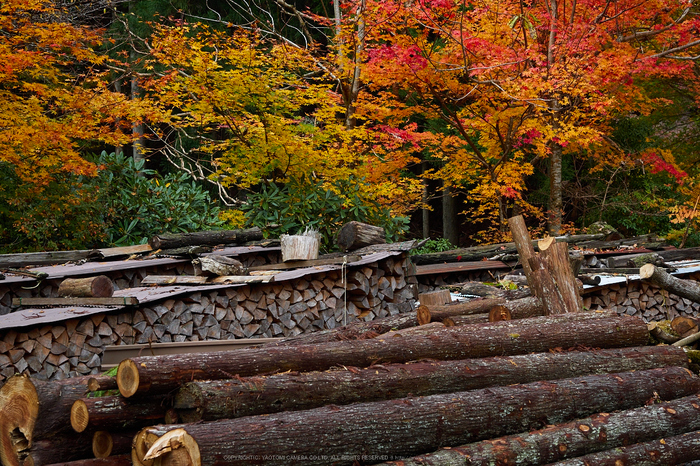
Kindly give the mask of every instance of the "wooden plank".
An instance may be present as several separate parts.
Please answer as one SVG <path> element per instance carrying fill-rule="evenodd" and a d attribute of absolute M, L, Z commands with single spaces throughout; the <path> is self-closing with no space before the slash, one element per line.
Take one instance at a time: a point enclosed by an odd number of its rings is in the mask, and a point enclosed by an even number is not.
<path fill-rule="evenodd" d="M 141 282 L 142 285 L 171 285 L 175 284 L 184 285 L 197 285 L 204 284 L 208 281 L 209 277 L 203 276 L 172 275 L 148 275 Z"/>
<path fill-rule="evenodd" d="M 310 267 L 335 264 L 341 264 L 346 260 L 342 257 L 335 257 L 331 258 L 321 258 L 312 260 L 289 261 L 284 263 L 270 264 L 259 266 L 250 267 L 249 271 L 274 270 L 281 270 Z M 356 255 L 347 255 L 347 263 L 355 262 L 360 260 L 362 256 Z"/>
<path fill-rule="evenodd" d="M 48 265 L 57 264 L 85 259 L 95 254 L 96 250 L 78 250 L 74 251 L 52 251 L 46 252 L 24 253 L 0 255 L 0 268 L 17 267 L 23 267 L 29 265 Z"/>
<path fill-rule="evenodd" d="M 102 258 L 112 258 L 124 256 L 131 256 L 131 255 L 147 253 L 153 251 L 152 247 L 148 244 L 142 244 L 140 245 L 126 246 L 122 247 L 104 248 L 98 249 L 99 253 Z"/>
<path fill-rule="evenodd" d="M 51 297 L 47 298 L 13 298 L 12 305 L 16 307 L 25 306 L 114 306 L 134 306 L 140 304 L 136 297 L 56 297 Z"/>
<path fill-rule="evenodd" d="M 257 283 L 268 283 L 274 280 L 274 275 L 258 275 L 256 276 L 221 276 L 213 278 L 210 282 L 219 284 L 222 283 L 238 284 Z"/>

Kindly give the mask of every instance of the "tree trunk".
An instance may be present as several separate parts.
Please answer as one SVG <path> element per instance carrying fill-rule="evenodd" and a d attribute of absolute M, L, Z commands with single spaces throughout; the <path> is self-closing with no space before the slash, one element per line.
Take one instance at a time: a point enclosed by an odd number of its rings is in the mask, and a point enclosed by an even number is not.
<path fill-rule="evenodd" d="M 700 400 L 697 394 L 659 404 L 654 404 L 630 410 L 599 414 L 574 421 L 523 434 L 501 437 L 443 450 L 401 461 L 401 466 L 449 466 L 464 465 L 467 457 L 469 465 L 504 465 L 535 466 L 549 464 L 566 459 L 640 442 L 645 442 L 700 430 Z M 636 462 L 626 462 L 621 464 L 639 464 Z M 602 464 L 594 461 L 590 465 Z"/>
<path fill-rule="evenodd" d="M 694 461 L 700 460 L 700 431 L 695 431 L 676 436 L 620 447 L 615 449 L 592 454 L 557 463 L 557 466 L 594 466 L 642 465 L 674 466 Z"/>
<path fill-rule="evenodd" d="M 548 231 L 551 236 L 556 236 L 560 234 L 562 225 L 563 209 L 562 180 L 563 150 L 562 145 L 557 142 L 550 141 L 549 180 L 548 224 Z M 559 118 L 559 114 L 562 110 L 555 98 L 552 104 L 555 120 Z M 555 123 L 555 131 L 558 127 L 558 123 Z"/>
<path fill-rule="evenodd" d="M 651 264 L 646 264 L 640 268 L 640 279 L 648 281 L 660 288 L 666 290 L 683 298 L 689 299 L 695 302 L 700 302 L 700 284 L 693 280 L 681 279 L 675 277 L 663 270 Z"/>
<path fill-rule="evenodd" d="M 294 372 L 264 376 L 215 381 L 210 380 L 190 382 L 182 386 L 175 395 L 174 404 L 182 422 L 187 423 L 239 417 L 293 410 L 309 409 L 327 405 L 343 405 L 358 402 L 400 398 L 412 395 L 417 396 L 473 390 L 482 388 L 582 376 L 592 374 L 624 372 L 670 366 L 688 367 L 687 357 L 682 349 L 671 347 L 636 347 L 620 349 L 605 349 L 594 352 L 576 351 L 557 353 L 540 353 L 502 357 L 449 361 L 414 362 L 406 364 L 386 364 L 363 369 L 349 368 L 319 372 Z"/>
<path fill-rule="evenodd" d="M 558 292 L 556 284 L 548 268 L 548 264 L 543 257 L 538 254 L 529 259 L 532 270 L 532 282 L 530 286 L 533 290 L 534 294 L 540 299 L 543 305 L 545 315 L 563 314 L 567 312 L 565 304 Z"/>
<path fill-rule="evenodd" d="M 151 397 L 141 403 L 130 401 L 120 396 L 104 396 L 93 398 L 82 398 L 75 401 L 72 405 L 70 413 L 70 423 L 75 432 L 83 432 L 89 427 L 93 430 L 104 430 L 111 429 L 118 430 L 139 429 L 147 425 L 160 422 L 164 419 L 167 408 L 160 397 Z"/>
<path fill-rule="evenodd" d="M 250 241 L 255 241 L 263 239 L 262 231 L 258 228 L 252 228 L 243 230 L 221 230 L 207 231 L 184 233 L 162 234 L 154 236 L 149 240 L 149 245 L 154 249 L 170 249 L 188 246 L 231 244 L 241 244 Z"/>
<path fill-rule="evenodd" d="M 430 220 L 429 197 L 429 191 L 428 180 L 426 176 L 428 169 L 427 163 L 424 159 L 421 163 L 421 169 L 423 177 L 422 180 L 422 199 L 423 207 L 421 208 L 422 216 L 422 239 L 430 239 Z"/>
<path fill-rule="evenodd" d="M 523 217 L 521 216 L 508 218 L 508 221 L 512 235 L 519 257 L 519 261 L 528 280 L 528 284 L 532 284 L 532 269 L 529 262 L 530 258 L 535 257 L 535 251 Z"/>
<path fill-rule="evenodd" d="M 58 289 L 58 296 L 63 297 L 109 297 L 113 296 L 114 290 L 114 286 L 110 278 L 103 275 L 91 277 L 74 279 L 68 278 L 61 282 Z"/>
<path fill-rule="evenodd" d="M 222 420 L 218 421 L 147 428 L 147 432 L 158 437 L 146 455 L 138 460 L 161 458 L 163 465 L 174 464 L 168 459 L 177 448 L 201 455 L 201 464 L 211 465 L 262 464 L 302 464 L 306 465 L 351 464 L 355 461 L 374 461 L 415 454 L 445 446 L 455 445 L 564 422 L 596 413 L 638 407 L 657 395 L 664 399 L 672 399 L 692 394 L 700 390 L 700 379 L 682 367 L 659 369 L 575 378 L 420 397 L 338 406 L 329 406 L 308 410 Z"/>
<path fill-rule="evenodd" d="M 92 441 L 92 449 L 93 453 L 96 458 L 106 458 L 112 455 L 123 455 L 131 452 L 132 442 L 136 432 L 131 431 L 111 433 L 106 431 L 97 431 L 93 434 Z"/>
<path fill-rule="evenodd" d="M 424 358 L 449 360 L 546 351 L 553 348 L 565 348 L 583 345 L 590 347 L 611 347 L 640 346 L 647 343 L 649 336 L 646 324 L 641 319 L 628 316 L 579 320 L 572 327 L 570 315 L 529 318 L 524 326 L 525 319 L 446 328 L 429 337 L 419 335 L 382 341 L 374 339 L 309 345 L 250 347 L 232 359 L 229 352 L 220 352 L 128 358 L 120 363 L 116 377 L 121 394 L 128 397 L 138 394 L 165 392 L 175 389 L 187 381 L 262 374 L 288 370 L 308 371 L 323 370 L 340 365 L 367 367 L 379 363 L 402 362 Z"/>
<path fill-rule="evenodd" d="M 452 245 L 459 246 L 459 234 L 456 216 L 455 202 L 451 187 L 443 179 L 442 215 L 443 221 L 443 237 L 449 241 Z"/>
<path fill-rule="evenodd" d="M 350 251 L 374 244 L 382 244 L 386 243 L 386 234 L 384 228 L 371 225 L 356 221 L 352 221 L 343 225 L 338 234 L 337 243 L 341 251 Z"/>
<path fill-rule="evenodd" d="M 568 247 L 567 243 L 558 243 L 552 238 L 539 241 L 540 254 L 548 264 L 547 268 L 554 280 L 556 285 L 556 289 L 562 300 L 565 312 L 578 312 L 583 310 L 583 304 L 569 260 Z"/>

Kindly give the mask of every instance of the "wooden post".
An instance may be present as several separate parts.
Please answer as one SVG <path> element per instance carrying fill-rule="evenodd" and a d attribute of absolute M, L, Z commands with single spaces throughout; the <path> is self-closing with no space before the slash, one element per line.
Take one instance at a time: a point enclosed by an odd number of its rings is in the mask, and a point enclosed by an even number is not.
<path fill-rule="evenodd" d="M 528 279 L 528 283 L 532 284 L 531 280 L 532 268 L 529 261 L 535 254 L 534 248 L 523 217 L 521 216 L 508 218 L 508 221 L 516 248 L 525 274 Z"/>
<path fill-rule="evenodd" d="M 550 237 L 539 241 L 538 246 L 541 256 L 547 261 L 548 269 L 552 276 L 556 284 L 556 288 L 563 302 L 565 312 L 577 312 L 583 310 L 583 301 L 578 291 L 578 287 L 570 264 L 568 252 L 568 245 L 565 243 L 558 243 L 554 238 Z"/>

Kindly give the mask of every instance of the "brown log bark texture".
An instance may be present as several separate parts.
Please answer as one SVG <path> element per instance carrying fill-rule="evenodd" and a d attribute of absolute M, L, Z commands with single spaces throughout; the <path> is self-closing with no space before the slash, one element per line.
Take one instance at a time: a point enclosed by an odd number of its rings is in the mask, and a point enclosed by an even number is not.
<path fill-rule="evenodd" d="M 67 278 L 60 283 L 58 290 L 58 296 L 63 297 L 109 297 L 113 296 L 114 290 L 114 285 L 111 279 L 103 274 L 98 276 L 82 278 Z"/>
<path fill-rule="evenodd" d="M 622 447 L 556 463 L 557 466 L 591 466 L 646 465 L 673 466 L 700 460 L 700 430 L 680 435 Z"/>
<path fill-rule="evenodd" d="M 490 298 L 482 299 L 480 298 L 469 301 L 455 302 L 445 305 L 427 306 L 429 311 L 430 321 L 439 321 L 447 317 L 476 314 L 488 312 L 494 307 L 500 305 L 506 305 L 507 301 L 501 298 Z"/>
<path fill-rule="evenodd" d="M 560 295 L 565 308 L 566 312 L 578 312 L 583 310 L 583 304 L 569 260 L 568 247 L 567 243 L 561 243 L 555 242 L 552 238 L 551 242 L 540 241 L 540 254 L 547 262 L 549 266 L 548 269 L 554 279 L 556 285 L 556 289 Z"/>
<path fill-rule="evenodd" d="M 508 219 L 509 225 L 512 235 L 518 254 L 520 263 L 527 278 L 529 284 L 531 284 L 532 268 L 529 261 L 531 258 L 535 256 L 535 251 L 523 217 L 521 216 L 516 216 Z"/>
<path fill-rule="evenodd" d="M 666 290 L 683 298 L 687 298 L 695 302 L 700 302 L 700 284 L 693 280 L 681 279 L 675 277 L 663 270 L 651 264 L 646 264 L 640 270 L 640 278 L 646 280 L 660 288 Z"/>
<path fill-rule="evenodd" d="M 154 236 L 149 240 L 149 244 L 154 250 L 159 249 L 170 249 L 191 246 L 208 245 L 213 246 L 221 244 L 239 244 L 251 241 L 258 241 L 263 239 L 262 231 L 258 228 L 251 228 L 242 230 L 225 230 L 207 231 L 184 233 L 162 234 Z"/>
<path fill-rule="evenodd" d="M 202 463 L 208 465 L 223 465 L 250 464 L 252 459 L 258 464 L 280 464 L 280 459 L 287 459 L 286 464 L 351 464 L 355 461 L 374 461 L 429 451 L 442 447 L 540 428 L 601 412 L 639 407 L 657 395 L 662 399 L 675 399 L 695 393 L 700 389 L 700 379 L 684 368 L 664 368 L 607 375 L 599 375 L 446 394 L 340 406 L 328 406 L 315 409 L 200 423 L 153 427 L 146 430 L 160 437 L 172 430 L 183 429 L 190 435 L 198 447 Z M 170 464 L 165 453 L 162 464 Z"/>
<path fill-rule="evenodd" d="M 131 455 L 129 454 L 123 454 L 125 455 L 112 456 L 105 458 L 95 458 L 85 459 L 68 462 L 64 462 L 47 465 L 45 466 L 132 466 Z"/>
<path fill-rule="evenodd" d="M 542 301 L 545 311 L 545 315 L 553 315 L 566 313 L 566 306 L 557 289 L 556 283 L 550 273 L 548 264 L 544 257 L 537 255 L 529 259 L 532 270 L 532 281 L 530 285 L 535 295 Z"/>
<path fill-rule="evenodd" d="M 155 356 L 126 359 L 118 367 L 117 380 L 121 394 L 127 397 L 148 392 L 165 392 L 176 388 L 184 382 L 195 380 L 229 378 L 293 370 L 305 371 L 326 369 L 340 364 L 367 367 L 373 364 L 415 360 L 426 358 L 450 360 L 548 351 L 553 348 L 567 348 L 582 345 L 601 348 L 610 347 L 641 346 L 647 344 L 649 336 L 646 324 L 640 319 L 626 316 L 584 319 L 576 321 L 575 327 L 571 325 L 571 316 L 580 316 L 582 312 L 570 315 L 554 316 L 446 328 L 428 336 L 416 335 L 399 339 L 379 340 L 375 339 L 310 345 L 248 348 L 233 358 L 226 352 L 217 352 L 167 356 Z"/>
<path fill-rule="evenodd" d="M 350 251 L 359 249 L 366 246 L 377 244 L 382 244 L 386 243 L 386 234 L 384 228 L 375 226 L 360 222 L 352 221 L 345 224 L 338 233 L 337 243 L 341 251 Z"/>
<path fill-rule="evenodd" d="M 451 361 L 430 361 L 401 364 L 385 364 L 363 369 L 353 367 L 322 372 L 294 372 L 261 377 L 253 377 L 225 380 L 188 382 L 175 393 L 174 406 L 183 422 L 207 421 L 292 410 L 309 409 L 331 404 L 338 405 L 405 397 L 411 394 L 417 396 L 472 390 L 481 388 L 581 376 L 591 374 L 612 373 L 672 366 L 688 367 L 687 357 L 681 348 L 648 346 L 644 347 L 551 353 L 539 353 L 513 356 Z"/>
<path fill-rule="evenodd" d="M 89 428 L 93 430 L 135 430 L 151 424 L 162 422 L 167 408 L 164 404 L 164 400 L 160 397 L 151 397 L 140 402 L 131 401 L 120 396 L 104 396 L 100 397 L 78 399 L 72 405 L 70 413 L 70 424 L 75 432 L 82 432 Z"/>
<path fill-rule="evenodd" d="M 414 457 L 397 462 L 383 463 L 404 466 L 454 466 L 458 465 L 483 466 L 497 464 L 503 466 L 538 466 L 624 446 L 633 443 L 645 442 L 682 434 L 700 429 L 700 398 L 697 394 L 670 401 L 613 413 L 600 413 L 593 416 L 527 433 L 495 438 Z"/>

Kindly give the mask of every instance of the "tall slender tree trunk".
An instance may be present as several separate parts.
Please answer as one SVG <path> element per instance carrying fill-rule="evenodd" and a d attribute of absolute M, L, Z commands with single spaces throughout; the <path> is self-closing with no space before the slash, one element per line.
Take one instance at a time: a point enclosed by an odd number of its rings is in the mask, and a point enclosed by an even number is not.
<path fill-rule="evenodd" d="M 140 123 L 134 123 L 132 127 L 133 141 L 132 145 L 134 161 L 139 161 L 145 159 L 144 148 L 145 146 L 144 125 Z M 131 99 L 136 101 L 140 96 L 140 88 L 138 82 L 138 77 L 134 74 L 131 78 Z"/>
<path fill-rule="evenodd" d="M 553 139 L 550 143 L 549 180 L 549 186 L 550 190 L 549 194 L 548 211 L 548 231 L 551 236 L 557 236 L 561 234 L 563 205 L 562 184 L 563 146 Z M 556 135 L 558 133 L 559 127 L 559 120 L 561 112 L 561 107 L 557 98 L 554 98 L 551 105 L 553 126 Z"/>
<path fill-rule="evenodd" d="M 427 162 L 422 161 L 421 166 L 423 175 L 424 175 L 422 182 L 423 186 L 422 193 L 422 202 L 424 206 L 422 209 L 422 237 L 427 240 L 430 236 L 430 210 L 428 209 L 429 193 L 428 179 L 425 176 L 427 169 Z"/>
<path fill-rule="evenodd" d="M 443 214 L 443 237 L 448 240 L 455 246 L 459 246 L 459 234 L 456 219 L 454 198 L 451 187 L 443 180 L 443 194 L 442 198 Z"/>

